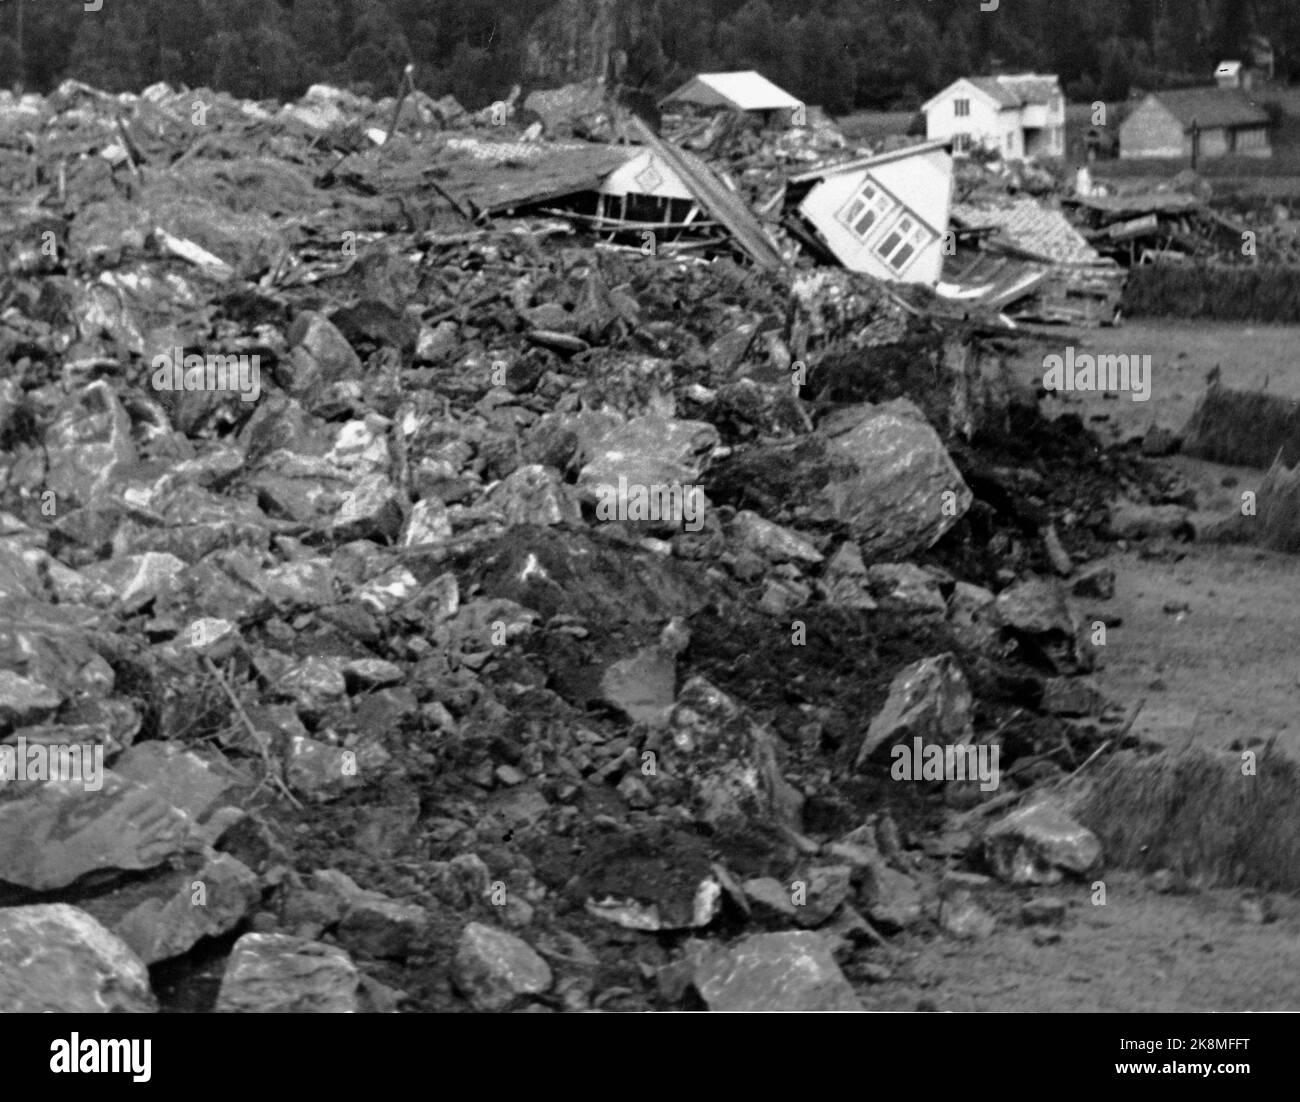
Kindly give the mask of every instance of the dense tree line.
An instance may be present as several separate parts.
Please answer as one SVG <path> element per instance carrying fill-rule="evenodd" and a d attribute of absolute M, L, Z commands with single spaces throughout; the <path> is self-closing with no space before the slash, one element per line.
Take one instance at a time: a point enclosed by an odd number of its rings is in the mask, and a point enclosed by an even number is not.
<path fill-rule="evenodd" d="M 70 76 L 109 90 L 136 90 L 155 81 L 220 88 L 246 98 L 292 98 L 318 80 L 346 85 L 381 95 L 394 89 L 404 65 L 415 62 L 419 87 L 434 94 L 451 92 L 472 108 L 501 96 L 516 82 L 531 87 L 605 74 L 644 91 L 663 91 L 698 70 L 757 68 L 800 97 L 838 114 L 856 107 L 912 107 L 956 76 L 1002 66 L 1059 73 L 1072 99 L 1123 98 L 1132 88 L 1205 82 L 1218 59 L 1243 56 L 1252 34 L 1264 34 L 1274 44 L 1280 76 L 1300 75 L 1300 0 L 1000 0 L 997 11 L 982 12 L 979 0 L 103 0 L 99 11 L 85 11 L 86 0 L 7 0 L 0 9 L 0 73 L 6 86 L 46 90 Z"/>

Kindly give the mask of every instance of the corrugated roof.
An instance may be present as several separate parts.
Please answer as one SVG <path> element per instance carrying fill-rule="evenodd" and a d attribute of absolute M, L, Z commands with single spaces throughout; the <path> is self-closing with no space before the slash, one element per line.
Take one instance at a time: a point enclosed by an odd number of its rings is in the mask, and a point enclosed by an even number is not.
<path fill-rule="evenodd" d="M 1194 119 L 1202 129 L 1207 128 L 1266 125 L 1271 121 L 1266 112 L 1252 102 L 1243 91 L 1211 86 L 1151 93 L 1148 99 L 1154 99 L 1168 110 L 1186 129 L 1190 129 Z"/>
<path fill-rule="evenodd" d="M 687 101 L 709 106 L 727 106 L 740 110 L 764 110 L 791 109 L 801 106 L 801 102 L 756 71 L 742 71 L 699 74 L 676 91 L 663 98 L 660 102 Z"/>
<path fill-rule="evenodd" d="M 655 151 L 678 175 L 705 209 L 730 232 L 733 239 L 756 264 L 767 269 L 785 265 L 780 253 L 742 197 L 727 187 L 708 165 L 693 154 L 656 136 L 640 119 L 634 116 L 630 121 L 632 130 L 640 140 Z"/>

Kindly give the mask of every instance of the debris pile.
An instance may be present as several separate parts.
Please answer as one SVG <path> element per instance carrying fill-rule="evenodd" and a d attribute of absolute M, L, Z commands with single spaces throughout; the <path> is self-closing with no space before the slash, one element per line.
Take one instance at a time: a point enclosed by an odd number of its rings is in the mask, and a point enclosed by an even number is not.
<path fill-rule="evenodd" d="M 1049 427 L 983 330 L 944 323 L 864 275 L 761 266 L 745 253 L 713 260 L 609 248 L 565 218 L 505 216 L 512 204 L 573 183 L 560 146 L 456 113 L 447 102 L 371 103 L 320 90 L 282 110 L 189 91 L 116 98 L 71 85 L 46 101 L 6 104 L 3 114 L 7 269 L 0 290 L 0 829 L 0 1009 L 272 1011 L 856 1007 L 866 984 L 906 964 L 893 942 L 921 930 L 975 937 L 993 921 L 951 878 L 1007 868 L 1043 882 L 1096 863 L 1095 845 L 1065 817 L 1016 813 L 1011 804 L 1087 762 L 1121 718 L 1084 686 L 1092 651 L 1070 588 L 1095 593 L 1081 567 L 1108 539 L 1107 495 L 1119 472 L 1077 422 Z M 1000 783 L 999 811 L 987 851 L 978 815 Z M 917 755 L 900 784 L 889 740 Z M 934 770 L 935 746 L 961 779 Z"/>

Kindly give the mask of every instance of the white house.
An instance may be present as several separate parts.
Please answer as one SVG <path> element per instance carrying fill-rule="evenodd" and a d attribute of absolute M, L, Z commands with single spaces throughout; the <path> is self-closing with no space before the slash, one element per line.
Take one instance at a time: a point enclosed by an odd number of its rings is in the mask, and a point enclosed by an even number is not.
<path fill-rule="evenodd" d="M 1065 156 L 1065 99 L 1056 75 L 1025 74 L 961 78 L 923 104 L 929 140 L 951 140 L 955 155 L 963 155 L 976 146 L 998 151 L 1007 160 Z"/>
<path fill-rule="evenodd" d="M 948 229 L 952 192 L 952 162 L 947 141 L 932 141 L 857 160 L 821 166 L 790 177 L 787 186 L 787 209 L 796 215 L 801 235 L 850 270 L 864 272 L 884 280 L 934 285 L 941 275 L 944 259 L 943 238 Z"/>

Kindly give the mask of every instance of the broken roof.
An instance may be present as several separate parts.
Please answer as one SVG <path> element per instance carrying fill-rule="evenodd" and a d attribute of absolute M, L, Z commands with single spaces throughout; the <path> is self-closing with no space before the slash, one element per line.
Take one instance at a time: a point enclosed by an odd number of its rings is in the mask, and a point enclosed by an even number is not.
<path fill-rule="evenodd" d="M 1111 196 L 1076 196 L 1062 200 L 1109 215 L 1129 216 L 1153 213 L 1181 213 L 1200 208 L 1204 204 L 1196 196 L 1178 192 L 1150 192 L 1127 195 Z"/>
<path fill-rule="evenodd" d="M 708 165 L 693 154 L 658 137 L 635 115 L 630 121 L 630 129 L 647 146 L 655 151 L 681 179 L 708 213 L 728 230 L 733 239 L 756 264 L 765 268 L 783 267 L 784 263 L 782 256 L 743 198 L 731 189 Z"/>
<path fill-rule="evenodd" d="M 1270 117 L 1241 90 L 1209 86 L 1151 93 L 1144 102 L 1154 99 L 1167 109 L 1186 129 L 1190 129 L 1194 120 L 1202 128 L 1236 127 L 1268 125 Z"/>
<path fill-rule="evenodd" d="M 635 147 L 578 143 L 491 142 L 460 138 L 445 148 L 454 155 L 432 171 L 429 176 L 457 200 L 469 202 L 479 211 L 492 215 L 516 207 L 585 191 L 595 191 L 609 174 L 639 152 Z"/>
<path fill-rule="evenodd" d="M 1058 210 L 1046 208 L 1032 198 L 1017 198 L 979 204 L 952 203 L 951 219 L 963 227 L 995 226 L 1016 249 L 1058 263 L 1085 263 L 1099 261 L 1099 255 Z"/>
<path fill-rule="evenodd" d="M 687 101 L 708 106 L 726 106 L 741 110 L 760 110 L 791 109 L 801 106 L 801 102 L 756 71 L 742 71 L 699 74 L 675 91 L 664 97 L 660 102 Z"/>

